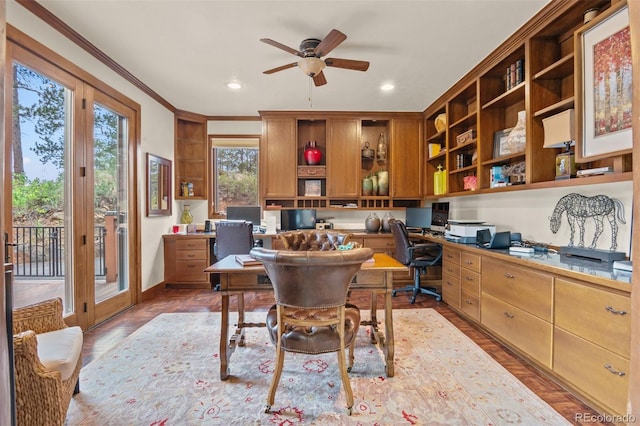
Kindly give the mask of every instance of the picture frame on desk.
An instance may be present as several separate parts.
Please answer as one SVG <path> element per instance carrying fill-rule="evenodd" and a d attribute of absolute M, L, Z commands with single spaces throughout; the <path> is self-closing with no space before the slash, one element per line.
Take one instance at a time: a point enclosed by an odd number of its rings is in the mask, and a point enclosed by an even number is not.
<path fill-rule="evenodd" d="M 624 1 L 607 10 L 576 31 L 575 50 L 577 67 L 576 86 L 580 93 L 576 93 L 576 118 L 577 122 L 576 153 L 576 162 L 586 162 L 612 156 L 630 153 L 632 148 L 632 62 L 628 7 Z"/>
<path fill-rule="evenodd" d="M 509 152 L 505 152 L 506 139 L 513 128 L 507 128 L 494 133 L 493 158 L 496 159 L 506 155 L 511 153 Z"/>

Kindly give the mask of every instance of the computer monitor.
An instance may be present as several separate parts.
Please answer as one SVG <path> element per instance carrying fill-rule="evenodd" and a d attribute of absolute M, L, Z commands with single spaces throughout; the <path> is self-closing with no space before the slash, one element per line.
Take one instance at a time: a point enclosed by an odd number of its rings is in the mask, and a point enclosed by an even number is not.
<path fill-rule="evenodd" d="M 438 202 L 432 203 L 431 210 L 432 208 L 431 230 L 444 233 L 445 231 L 449 216 L 449 202 Z"/>
<path fill-rule="evenodd" d="M 408 229 L 412 229 L 423 230 L 431 228 L 432 218 L 432 207 L 417 207 L 415 208 L 406 208 L 406 217 L 405 224 Z"/>
<path fill-rule="evenodd" d="M 261 211 L 260 206 L 227 206 L 227 211 L 226 215 L 228 220 L 243 220 L 248 221 L 252 223 L 254 227 L 259 227 L 261 224 Z"/>
<path fill-rule="evenodd" d="M 281 212 L 281 230 L 286 231 L 304 229 L 315 229 L 316 223 L 316 209 L 283 209 Z"/>

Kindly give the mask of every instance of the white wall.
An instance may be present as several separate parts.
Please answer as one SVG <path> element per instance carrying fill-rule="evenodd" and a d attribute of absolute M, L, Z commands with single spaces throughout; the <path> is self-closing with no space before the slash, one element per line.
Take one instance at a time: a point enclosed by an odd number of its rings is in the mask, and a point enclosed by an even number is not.
<path fill-rule="evenodd" d="M 162 281 L 163 273 L 162 235 L 177 218 L 181 210 L 174 201 L 172 217 L 146 218 L 145 213 L 146 180 L 145 157 L 147 151 L 173 161 L 174 125 L 174 116 L 171 112 L 128 82 L 37 18 L 12 0 L 7 2 L 7 22 L 115 89 L 141 105 L 141 142 L 138 161 L 138 206 L 141 216 L 142 253 L 141 266 L 142 287 L 143 291 Z M 153 88 L 160 93 L 162 88 Z"/>

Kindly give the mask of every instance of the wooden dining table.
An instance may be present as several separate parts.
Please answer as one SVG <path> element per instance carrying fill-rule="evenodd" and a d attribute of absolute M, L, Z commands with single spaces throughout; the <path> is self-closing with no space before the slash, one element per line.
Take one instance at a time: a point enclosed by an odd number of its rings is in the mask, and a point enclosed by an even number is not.
<path fill-rule="evenodd" d="M 243 296 L 245 291 L 273 291 L 270 281 L 262 265 L 244 266 L 237 262 L 234 255 L 230 255 L 206 268 L 205 272 L 219 275 L 219 283 L 218 290 L 221 294 L 220 366 L 220 380 L 226 380 L 229 375 L 230 359 L 237 346 L 244 346 L 244 329 L 248 327 L 266 327 L 265 322 L 255 323 L 245 322 L 244 300 Z M 371 299 L 369 319 L 363 319 L 360 324 L 370 327 L 371 342 L 380 346 L 385 358 L 385 371 L 387 377 L 394 377 L 394 340 L 392 307 L 393 273 L 397 272 L 408 271 L 408 268 L 387 254 L 375 253 L 371 261 L 364 262 L 350 285 L 350 290 L 363 290 L 371 292 Z M 238 319 L 233 332 L 229 337 L 229 317 L 230 307 L 229 298 L 233 295 L 237 296 Z M 384 321 L 384 332 L 380 329 L 377 317 L 377 295 L 382 295 L 383 299 Z"/>

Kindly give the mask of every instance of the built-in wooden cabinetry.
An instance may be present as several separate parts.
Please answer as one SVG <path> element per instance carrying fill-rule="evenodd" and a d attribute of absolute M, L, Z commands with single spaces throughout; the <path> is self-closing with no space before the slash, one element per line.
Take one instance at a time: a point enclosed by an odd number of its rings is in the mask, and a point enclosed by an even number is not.
<path fill-rule="evenodd" d="M 425 110 L 425 149 L 431 144 L 441 145 L 441 152 L 426 159 L 427 196 L 436 197 L 433 185 L 433 177 L 439 166 L 446 170 L 447 188 L 446 195 L 461 195 L 472 192 L 464 186 L 465 176 L 477 176 L 477 191 L 485 192 L 600 183 L 627 180 L 631 180 L 631 153 L 619 155 L 578 165 L 583 168 L 612 166 L 615 174 L 575 179 L 555 180 L 555 157 L 562 149 L 543 148 L 544 136 L 543 119 L 560 112 L 575 108 L 575 100 L 580 90 L 575 77 L 577 68 L 581 66 L 576 60 L 574 32 L 584 25 L 583 13 L 589 8 L 599 8 L 600 14 L 609 13 L 611 2 L 604 0 L 562 0 L 552 2 Z M 525 111 L 527 137 L 526 146 L 522 151 L 500 155 L 493 149 L 497 132 L 515 127 L 519 111 Z M 511 186 L 491 188 L 491 168 L 503 166 L 525 166 L 525 182 L 513 182 Z M 436 118 L 442 114 L 446 117 L 446 129 L 438 131 L 435 125 Z M 509 84 L 505 79 L 506 73 L 515 71 L 520 66 L 519 78 Z M 470 131 L 470 135 L 459 142 L 458 136 Z"/>
<path fill-rule="evenodd" d="M 184 112 L 176 112 L 175 119 L 175 192 L 175 199 L 181 200 L 192 199 L 202 200 L 208 198 L 208 165 L 209 159 L 208 150 L 206 117 L 196 114 Z M 193 195 L 183 194 L 183 183 L 191 183 L 193 190 Z"/>
<path fill-rule="evenodd" d="M 209 288 L 211 287 L 209 274 L 205 273 L 204 269 L 212 263 L 212 251 L 210 247 L 211 238 L 203 235 L 164 235 L 163 239 L 164 255 L 164 281 L 165 285 L 174 286 L 180 286 L 190 288 Z"/>
<path fill-rule="evenodd" d="M 629 382 L 631 323 L 630 282 L 615 280 L 616 270 L 605 273 L 585 269 L 584 265 L 577 267 L 557 267 L 564 262 L 555 255 L 545 263 L 544 256 L 528 259 L 502 253 L 444 241 L 443 246 L 442 287 L 443 299 L 450 307 L 477 324 L 517 353 L 551 376 L 600 412 L 618 415 L 625 415 Z"/>
<path fill-rule="evenodd" d="M 319 112 L 315 113 L 267 111 L 261 113 L 263 126 L 260 154 L 261 197 L 263 208 L 317 208 L 322 209 L 351 207 L 371 209 L 386 209 L 419 206 L 424 194 L 424 148 L 422 142 L 422 114 Z M 362 179 L 386 170 L 389 174 L 389 191 L 384 194 L 364 195 L 362 189 Z M 311 140 L 322 153 L 322 159 L 319 164 L 310 165 L 305 162 L 304 150 Z M 367 142 L 370 148 L 377 152 L 373 158 L 361 156 Z M 387 151 L 382 157 L 378 157 L 378 143 L 381 138 L 384 142 Z M 319 192 L 310 192 L 308 188 L 320 188 Z"/>

